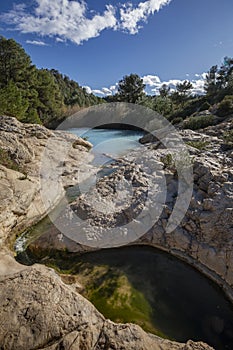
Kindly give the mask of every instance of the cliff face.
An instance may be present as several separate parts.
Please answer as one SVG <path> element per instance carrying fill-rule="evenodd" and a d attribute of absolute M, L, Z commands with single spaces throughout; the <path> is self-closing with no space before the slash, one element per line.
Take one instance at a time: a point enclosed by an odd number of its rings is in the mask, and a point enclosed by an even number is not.
<path fill-rule="evenodd" d="M 60 132 L 53 132 L 37 125 L 23 125 L 14 118 L 0 117 L 0 147 L 16 165 L 16 169 L 4 165 L 0 165 L 0 240 L 0 344 L 2 349 L 70 349 L 81 350 L 120 349 L 125 350 L 164 349 L 203 350 L 212 348 L 202 343 L 188 342 L 184 344 L 168 341 L 145 333 L 140 327 L 130 324 L 117 324 L 105 319 L 93 306 L 70 286 L 65 285 L 53 270 L 41 266 L 25 267 L 15 262 L 6 246 L 6 242 L 11 236 L 13 231 L 25 229 L 46 215 L 48 208 L 44 207 L 40 195 L 39 169 L 42 155 L 49 137 L 53 138 L 57 147 L 62 147 L 63 143 L 68 141 L 71 146 L 65 161 L 61 164 L 64 187 L 76 182 L 77 172 L 83 178 L 92 171 L 92 166 L 88 164 L 91 158 L 87 150 L 90 144 L 72 135 Z M 229 167 L 229 156 L 221 158 L 221 154 L 216 158 L 213 152 L 205 156 L 195 151 L 196 163 L 194 170 L 196 175 L 194 192 L 196 196 L 193 201 L 182 225 L 171 236 L 165 236 L 163 226 L 169 213 L 165 213 L 156 226 L 140 239 L 140 242 L 155 245 L 200 262 L 202 266 L 207 267 L 230 286 L 232 267 L 232 232 L 230 231 L 232 219 L 229 203 L 231 196 L 232 173 Z M 132 171 L 138 182 L 137 199 L 143 194 L 144 180 L 138 177 L 137 171 L 133 167 Z M 152 160 L 158 161 L 157 151 L 152 144 L 148 152 L 148 163 Z M 101 182 L 101 190 L 106 197 L 111 187 L 107 186 L 110 177 Z M 84 203 L 82 198 L 73 205 L 75 210 L 82 210 Z M 167 173 L 172 183 L 176 181 L 173 173 L 168 168 Z M 91 212 L 90 227 L 96 222 L 95 212 Z M 51 208 L 60 200 L 58 195 L 51 204 Z M 123 164 L 130 167 L 127 160 L 123 160 Z M 172 203 L 165 203 L 170 211 Z M 109 225 L 110 216 L 105 223 Z M 51 148 L 51 157 L 55 151 Z M 217 216 L 221 222 L 218 226 Z"/>

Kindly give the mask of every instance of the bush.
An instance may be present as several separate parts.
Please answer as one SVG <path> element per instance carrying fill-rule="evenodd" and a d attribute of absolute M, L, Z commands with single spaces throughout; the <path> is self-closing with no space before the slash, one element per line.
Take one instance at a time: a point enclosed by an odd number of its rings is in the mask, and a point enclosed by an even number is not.
<path fill-rule="evenodd" d="M 233 149 L 233 129 L 230 130 L 225 132 L 223 136 L 224 142 L 227 147 L 227 149 Z"/>
<path fill-rule="evenodd" d="M 187 144 L 188 145 L 197 149 L 201 150 L 205 150 L 209 144 L 209 142 L 205 141 L 188 141 Z"/>
<path fill-rule="evenodd" d="M 202 97 L 192 98 L 189 102 L 188 100 L 183 108 L 180 107 L 182 106 L 177 107 L 177 109 L 169 116 L 169 120 L 171 121 L 178 117 L 185 119 L 200 110 L 200 106 L 206 103 L 205 97 L 201 96 Z M 207 109 L 210 107 L 206 108 Z"/>
<path fill-rule="evenodd" d="M 181 117 L 177 117 L 172 120 L 172 124 L 178 124 L 182 122 L 183 122 L 183 118 Z"/>
<path fill-rule="evenodd" d="M 214 125 L 214 116 L 212 115 L 205 115 L 203 116 L 194 116 L 184 121 L 183 126 L 186 129 L 196 130 L 204 128 L 209 126 Z"/>
<path fill-rule="evenodd" d="M 210 106 L 210 105 L 207 101 L 203 103 L 200 107 L 200 111 L 202 111 L 209 110 Z"/>
<path fill-rule="evenodd" d="M 220 117 L 224 117 L 229 115 L 233 113 L 233 96 L 225 96 L 223 100 L 219 103 L 217 111 L 217 115 Z"/>

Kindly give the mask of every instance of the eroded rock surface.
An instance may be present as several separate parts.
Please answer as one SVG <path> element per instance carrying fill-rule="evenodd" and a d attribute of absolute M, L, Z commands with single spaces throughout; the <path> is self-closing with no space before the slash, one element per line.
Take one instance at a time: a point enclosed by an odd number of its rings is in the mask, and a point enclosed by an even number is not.
<path fill-rule="evenodd" d="M 1 321 L 0 328 L 0 343 L 2 349 L 28 350 L 39 349 L 56 350 L 60 349 L 69 350 L 111 350 L 171 350 L 175 349 L 190 350 L 211 350 L 212 348 L 202 342 L 196 343 L 189 341 L 185 344 L 168 341 L 146 333 L 138 326 L 131 324 L 117 324 L 105 319 L 94 307 L 93 305 L 80 295 L 74 292 L 72 288 L 62 283 L 60 279 L 53 270 L 40 266 L 36 265 L 30 268 L 24 269 L 20 272 L 7 277 L 0 277 L 0 317 Z"/>
<path fill-rule="evenodd" d="M 40 192 L 41 188 L 41 179 L 40 170 L 42 158 L 46 148 L 50 155 L 48 167 L 54 163 L 56 168 L 60 167 L 61 178 L 64 187 L 72 185 L 79 178 L 80 181 L 86 177 L 86 172 L 91 171 L 91 166 L 88 164 L 93 157 L 87 152 L 92 147 L 90 143 L 69 133 L 53 132 L 40 125 L 30 124 L 22 124 L 17 119 L 4 116 L 0 116 L 0 149 L 4 151 L 13 163 L 15 169 L 0 165 L 0 246 L 2 245 L 9 231 L 13 229 L 18 230 L 29 226 L 44 216 L 59 200 L 64 194 L 63 190 L 56 194 L 50 204 L 50 208 L 45 206 L 42 201 Z M 69 148 L 62 164 L 58 162 L 56 150 L 61 149 L 67 144 Z"/>
<path fill-rule="evenodd" d="M 88 165 L 90 144 L 70 134 L 49 131 L 41 126 L 20 124 L 15 118 L 0 117 L 0 146 L 20 167 L 17 171 L 0 165 L 0 246 L 1 250 L 0 255 L 0 349 L 31 350 L 35 349 L 96 350 L 120 350 L 155 350 L 160 349 L 207 350 L 212 349 L 208 345 L 189 341 L 185 344 L 173 342 L 145 333 L 140 327 L 130 324 L 117 324 L 105 319 L 93 306 L 70 286 L 65 285 L 53 270 L 40 266 L 25 267 L 15 262 L 6 248 L 5 242 L 12 234 L 12 230 L 25 229 L 45 215 L 48 209 L 41 203 L 39 171 L 42 154 L 50 137 L 54 142 L 49 150 L 52 162 L 56 147 L 61 147 L 68 141 L 71 146 L 65 161 L 61 163 L 63 185 L 68 186 L 77 182 L 77 175 L 90 173 L 92 168 Z M 232 285 L 232 244 L 231 219 L 230 202 L 232 194 L 232 173 L 230 169 L 230 154 L 224 155 L 219 151 L 218 157 L 210 150 L 204 155 L 200 152 L 193 150 L 195 161 L 195 178 L 194 197 L 184 221 L 172 235 L 166 235 L 164 229 L 174 202 L 173 196 L 177 189 L 176 178 L 173 171 L 168 168 L 164 170 L 172 193 L 167 200 L 163 215 L 154 227 L 141 238 L 140 242 L 154 245 L 172 252 L 194 262 L 199 261 L 202 267 L 207 268 L 221 279 L 221 283 Z M 106 198 L 110 194 L 114 199 L 115 193 L 112 184 L 115 180 L 115 176 L 126 177 L 135 184 L 135 205 L 124 215 L 119 214 L 114 226 L 123 218 L 128 221 L 141 210 L 141 199 L 145 194 L 145 190 L 153 177 L 153 173 L 145 179 L 139 166 L 136 170 L 129 159 L 122 160 L 123 168 L 99 183 L 99 195 Z M 80 200 L 72 204 L 75 210 L 82 210 L 85 206 L 85 213 L 91 227 L 100 227 L 101 220 L 83 204 L 85 195 Z M 153 143 L 148 150 L 148 169 L 153 164 L 161 167 L 161 156 L 167 154 L 155 149 Z M 112 221 L 112 216 L 103 219 L 106 226 Z M 59 200 L 59 196 L 52 202 L 51 207 Z M 157 168 L 158 181 L 162 175 Z M 217 226 L 217 217 L 223 221 Z M 124 209 L 129 205 L 124 201 Z M 194 135 L 186 134 L 192 139 Z M 92 194 L 88 194 L 92 200 Z"/>
<path fill-rule="evenodd" d="M 85 220 L 85 226 L 80 225 L 80 229 L 88 236 L 97 241 L 96 245 L 98 248 L 98 236 L 109 236 L 105 228 L 118 227 L 119 236 L 128 235 L 128 243 L 142 243 L 158 247 L 170 252 L 175 255 L 184 259 L 198 268 L 224 288 L 229 297 L 233 300 L 233 185 L 232 150 L 223 151 L 222 146 L 223 142 L 220 138 L 186 130 L 181 132 L 182 138 L 187 144 L 190 152 L 193 165 L 193 190 L 191 199 L 186 208 L 186 203 L 179 203 L 179 210 L 184 212 L 184 218 L 171 233 L 166 230 L 177 200 L 179 181 L 169 150 L 156 142 L 148 145 L 144 152 L 137 150 L 125 157 L 119 164 L 119 169 L 114 173 L 98 182 L 96 187 L 86 194 L 78 198 L 72 207 L 76 214 Z M 155 198 L 158 204 L 162 203 L 163 192 L 167 191 L 162 212 L 158 219 L 151 209 L 145 210 L 147 199 Z M 127 180 L 133 187 L 132 193 L 124 186 L 126 201 L 118 201 L 117 184 L 126 182 Z M 134 234 L 140 225 L 140 232 L 145 232 L 137 240 L 130 228 L 123 226 L 129 222 L 135 223 Z M 107 212 L 111 209 L 111 203 L 113 196 L 118 210 L 113 214 Z M 166 189 L 163 185 L 162 177 L 166 178 Z M 137 165 L 133 164 L 137 158 Z M 161 161 L 164 165 L 161 170 Z M 138 214 L 144 211 L 143 215 Z"/>

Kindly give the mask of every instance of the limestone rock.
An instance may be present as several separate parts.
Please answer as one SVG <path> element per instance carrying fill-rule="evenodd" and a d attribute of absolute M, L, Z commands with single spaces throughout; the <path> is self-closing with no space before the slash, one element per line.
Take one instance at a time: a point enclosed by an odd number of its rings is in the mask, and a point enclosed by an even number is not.
<path fill-rule="evenodd" d="M 185 141 L 207 142 L 207 149 L 202 151 L 193 147 L 189 146 L 193 164 L 193 188 L 192 197 L 182 220 L 176 228 L 170 233 L 166 230 L 170 216 L 176 204 L 179 181 L 176 170 L 170 159 L 170 151 L 159 147 L 153 148 L 153 144 L 149 144 L 145 151 L 136 150 L 122 159 L 117 171 L 101 180 L 89 193 L 79 197 L 72 207 L 76 213 L 86 220 L 85 233 L 92 232 L 93 236 L 103 232 L 103 227 L 118 227 L 119 235 L 127 234 L 132 245 L 131 233 L 130 229 L 125 229 L 124 225 L 135 220 L 140 221 L 142 228 L 148 220 L 152 224 L 136 242 L 155 246 L 166 250 L 191 263 L 222 286 L 227 292 L 229 297 L 233 300 L 233 286 L 232 282 L 233 270 L 233 261 L 231 253 L 233 249 L 233 187 L 232 152 L 223 151 L 221 146 L 223 141 L 216 136 L 211 136 L 194 132 L 187 130 L 180 132 Z M 117 187 L 117 183 L 121 183 L 126 180 L 126 169 L 135 175 L 127 180 L 131 183 L 139 182 L 133 195 L 126 194 L 127 202 L 117 202 L 116 211 L 118 215 L 118 222 L 113 214 L 110 215 L 97 209 L 103 209 L 103 200 L 107 203 L 106 208 L 110 208 L 110 204 L 113 197 L 117 198 L 117 191 L 113 191 L 113 186 Z M 164 191 L 167 191 L 166 197 L 160 219 L 156 220 L 155 214 L 148 210 L 148 218 L 141 217 L 139 213 L 145 209 L 148 198 L 156 198 L 159 205 Z M 182 212 L 185 208 L 185 200 L 177 209 Z M 144 199 L 137 201 L 137 196 L 140 192 Z M 161 172 L 161 160 L 165 162 Z M 137 165 L 132 161 L 137 158 Z M 163 176 L 166 180 L 164 187 Z M 94 204 L 93 206 L 86 203 Z M 125 170 L 121 170 L 122 166 Z"/>
<path fill-rule="evenodd" d="M 89 164 L 93 157 L 87 151 L 92 147 L 90 143 L 72 134 L 59 131 L 51 131 L 42 126 L 33 124 L 22 124 L 16 118 L 0 116 L 0 149 L 4 150 L 14 162 L 20 166 L 18 170 L 11 169 L 1 165 L 0 166 L 0 247 L 4 241 L 8 233 L 11 229 L 20 230 L 37 222 L 59 201 L 64 194 L 63 190 L 56 194 L 50 204 L 50 207 L 46 207 L 43 202 L 41 196 L 41 176 L 40 171 L 42 158 L 46 149 L 49 153 L 48 166 L 52 167 L 52 162 L 54 162 L 54 166 L 60 170 L 63 188 L 73 184 L 77 177 L 81 180 L 86 177 L 86 171 L 91 172 L 93 167 Z M 59 165 L 59 155 L 57 151 L 61 149 L 64 145 L 68 145 L 69 149 L 65 157 L 65 161 Z"/>
<path fill-rule="evenodd" d="M 65 285 L 54 271 L 41 266 L 26 267 L 16 263 L 5 246 L 6 240 L 11 238 L 12 230 L 25 229 L 42 218 L 60 199 L 61 193 L 54 197 L 49 208 L 43 205 L 40 194 L 40 168 L 43 151 L 47 149 L 52 164 L 56 164 L 61 174 L 62 182 L 64 187 L 77 183 L 77 177 L 84 179 L 93 169 L 89 163 L 92 158 L 87 151 L 90 147 L 89 143 L 68 133 L 51 131 L 41 126 L 22 124 L 14 118 L 1 116 L 0 121 L 0 146 L 20 167 L 19 171 L 0 166 L 0 315 L 0 347 L 4 349 L 31 350 L 35 349 L 94 350 L 108 349 L 123 350 L 171 350 L 175 349 L 192 350 L 211 350 L 208 345 L 189 341 L 185 344 L 168 341 L 144 332 L 140 327 L 130 324 L 117 324 L 105 319 L 89 302 L 76 292 L 72 286 Z M 210 143 L 207 152 L 202 152 L 189 148 L 195 159 L 194 168 L 194 186 L 193 197 L 184 220 L 174 233 L 166 234 L 165 228 L 175 203 L 177 188 L 177 177 L 174 171 L 161 162 L 167 155 L 166 150 L 151 144 L 144 154 L 147 158 L 144 163 L 148 175 L 145 179 L 140 163 L 141 153 L 135 155 L 139 161 L 136 167 L 132 164 L 135 154 L 130 158 L 122 160 L 122 169 L 99 182 L 96 192 L 88 194 L 90 200 L 94 200 L 93 193 L 103 198 L 108 202 L 107 197 L 114 199 L 116 195 L 115 186 L 120 181 L 129 180 L 134 183 L 133 190 L 134 201 L 128 211 L 129 203 L 124 201 L 122 196 L 118 197 L 119 210 L 123 208 L 124 215 L 104 217 L 98 217 L 98 211 L 93 211 L 85 203 L 85 195 L 73 204 L 74 209 L 86 215 L 92 229 L 102 225 L 109 226 L 128 222 L 133 218 L 137 224 L 135 217 L 142 212 L 148 186 L 153 189 L 151 194 L 157 196 L 158 203 L 163 203 L 163 185 L 165 180 L 169 189 L 164 208 L 159 219 L 139 240 L 139 242 L 157 246 L 181 257 L 192 263 L 223 285 L 230 295 L 233 283 L 232 272 L 233 263 L 232 242 L 232 162 L 231 153 L 222 153 L 221 142 L 217 136 L 213 143 L 208 135 Z M 145 230 L 156 217 L 149 209 L 148 214 L 141 217 L 140 225 Z M 57 164 L 57 151 L 67 144 L 71 145 L 64 160 Z M 183 135 L 186 140 L 199 139 L 204 136 L 186 131 Z M 221 329 L 221 324 L 215 320 L 215 327 Z M 48 177 L 49 165 L 43 175 Z M 78 248 L 68 242 L 71 250 Z M 48 147 L 48 139 L 53 141 Z M 151 122 L 150 115 L 146 121 Z"/>
<path fill-rule="evenodd" d="M 53 270 L 40 266 L 34 265 L 33 267 L 25 269 L 8 277 L 0 277 L 0 317 L 1 321 L 0 334 L 0 343 L 2 349 L 13 350 L 28 350 L 39 349 L 56 350 L 60 349 L 69 350 L 99 350 L 103 349 L 128 350 L 171 350 L 175 349 L 192 350 L 211 350 L 212 348 L 202 342 L 196 343 L 189 341 L 185 344 L 168 341 L 146 333 L 138 326 L 131 324 L 117 324 L 105 319 L 94 307 L 90 302 L 77 293 L 69 286 L 64 284 L 58 276 Z"/>

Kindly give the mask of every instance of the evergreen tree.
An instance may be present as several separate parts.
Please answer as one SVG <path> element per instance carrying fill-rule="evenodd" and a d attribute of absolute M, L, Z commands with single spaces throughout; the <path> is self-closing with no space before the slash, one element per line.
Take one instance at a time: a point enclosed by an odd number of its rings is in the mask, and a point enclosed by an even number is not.
<path fill-rule="evenodd" d="M 145 84 L 143 83 L 143 79 L 142 79 L 136 74 L 131 74 L 127 76 L 124 76 L 122 80 L 119 81 L 118 88 L 118 100 L 131 103 L 135 103 L 146 94 L 144 92 Z"/>
<path fill-rule="evenodd" d="M 61 112 L 63 105 L 63 99 L 58 85 L 55 81 L 54 77 L 47 69 L 41 69 L 37 71 L 37 80 L 36 90 L 38 94 L 38 99 L 39 101 L 37 109 L 40 119 L 46 125 L 53 119 L 61 116 Z"/>
<path fill-rule="evenodd" d="M 178 83 L 176 86 L 176 91 L 177 92 L 173 93 L 173 98 L 176 102 L 180 103 L 182 107 L 183 107 L 185 103 L 191 95 L 191 90 L 193 86 L 191 82 L 187 80 L 186 80 L 182 83 Z"/>
<path fill-rule="evenodd" d="M 25 81 L 25 76 L 27 76 L 33 68 L 30 57 L 26 53 L 22 47 L 12 39 L 7 39 L 1 36 L 0 39 L 0 87 L 5 87 L 11 80 L 15 83 L 20 83 Z"/>
<path fill-rule="evenodd" d="M 101 99 L 97 97 L 92 94 L 87 93 L 86 89 L 80 86 L 78 83 L 66 76 L 64 76 L 56 70 L 52 69 L 50 72 L 52 73 L 54 77 L 56 82 L 59 86 L 59 88 L 64 99 L 64 104 L 67 106 L 73 106 L 77 105 L 81 107 L 89 106 L 91 105 L 100 103 Z"/>
<path fill-rule="evenodd" d="M 20 119 L 23 119 L 26 112 L 29 106 L 28 100 L 24 98 L 24 92 L 18 88 L 14 82 L 13 81 L 9 81 L 9 82 L 4 88 L 0 89 L 0 112 L 1 114 L 5 114 L 11 116 L 16 116 Z"/>
<path fill-rule="evenodd" d="M 37 69 L 31 62 L 31 60 L 22 47 L 12 39 L 7 39 L 0 36 L 0 97 L 1 101 L 0 112 L 14 116 L 26 122 L 42 123 L 48 126 L 55 120 L 66 116 L 66 108 L 70 109 L 74 106 L 78 106 L 83 107 L 88 106 L 102 102 L 102 99 L 90 94 L 76 82 L 61 74 L 55 70 Z"/>
<path fill-rule="evenodd" d="M 217 76 L 218 66 L 216 65 L 214 66 L 212 66 L 206 75 L 204 88 L 206 92 L 208 95 L 212 95 L 212 94 L 216 93 L 217 89 Z"/>
<path fill-rule="evenodd" d="M 170 87 L 166 84 L 163 84 L 159 90 L 159 93 L 161 97 L 165 97 L 165 98 L 169 96 L 170 91 Z"/>
<path fill-rule="evenodd" d="M 233 74 L 233 59 L 229 57 L 226 57 L 225 56 L 223 65 L 220 68 L 218 72 L 217 83 L 218 88 L 221 89 L 225 89 L 226 94 L 230 93 L 229 89 L 229 87 L 231 91 L 232 86 Z"/>

